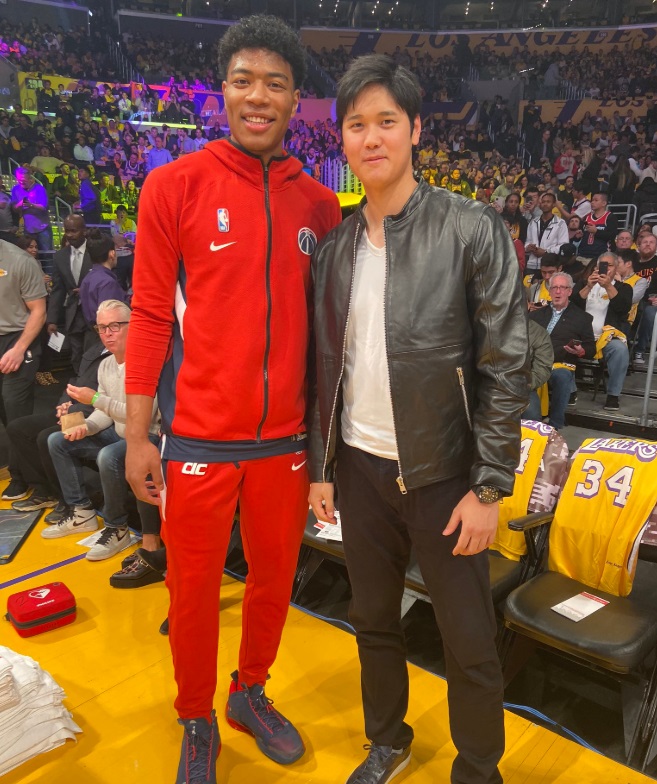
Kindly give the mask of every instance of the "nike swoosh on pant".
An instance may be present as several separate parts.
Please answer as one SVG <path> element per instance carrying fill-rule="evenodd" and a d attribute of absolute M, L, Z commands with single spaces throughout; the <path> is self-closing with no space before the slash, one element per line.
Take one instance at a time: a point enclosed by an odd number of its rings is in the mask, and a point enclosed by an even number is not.
<path fill-rule="evenodd" d="M 226 244 L 216 245 L 213 241 L 210 245 L 210 250 L 214 252 L 219 251 L 230 246 L 237 243 L 234 240 L 233 242 L 225 243 Z"/>
<path fill-rule="evenodd" d="M 303 461 L 302 463 L 297 465 L 295 464 L 292 465 L 292 471 L 296 471 L 303 467 L 307 461 Z"/>

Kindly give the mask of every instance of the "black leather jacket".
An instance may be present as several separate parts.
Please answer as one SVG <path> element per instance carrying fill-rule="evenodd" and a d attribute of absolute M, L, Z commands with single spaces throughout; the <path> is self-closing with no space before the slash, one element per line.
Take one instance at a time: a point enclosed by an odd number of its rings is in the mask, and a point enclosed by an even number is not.
<path fill-rule="evenodd" d="M 400 486 L 402 492 L 469 472 L 471 486 L 491 484 L 510 496 L 519 459 L 521 414 L 527 405 L 530 379 L 526 309 L 512 240 L 502 221 L 491 207 L 433 187 L 421 181 L 399 214 L 385 219 L 386 263 L 385 325 L 393 414 L 399 456 Z M 362 207 L 326 236 L 313 258 L 317 376 L 317 399 L 311 416 L 310 453 L 311 482 L 332 482 L 340 419 L 346 331 L 351 301 L 356 252 L 364 224 Z"/>

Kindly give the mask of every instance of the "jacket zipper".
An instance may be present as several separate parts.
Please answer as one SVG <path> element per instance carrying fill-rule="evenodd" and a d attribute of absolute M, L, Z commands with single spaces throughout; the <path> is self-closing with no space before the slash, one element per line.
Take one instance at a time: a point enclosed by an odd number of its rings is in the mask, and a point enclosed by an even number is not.
<path fill-rule="evenodd" d="M 76 613 L 76 606 L 57 612 L 45 617 L 29 621 L 23 622 L 18 621 L 9 611 L 6 615 L 6 619 L 10 621 L 17 629 L 28 629 L 32 628 L 61 619 Z"/>
<path fill-rule="evenodd" d="M 357 245 L 359 236 L 360 222 L 358 222 L 356 226 L 353 248 L 352 269 L 347 316 L 344 330 L 340 373 L 336 387 L 329 424 L 328 435 L 324 458 L 322 477 L 326 483 L 326 471 L 328 460 L 328 454 L 339 392 L 344 372 L 346 356 L 346 351 L 347 331 L 350 318 L 353 294 L 353 288 L 355 276 L 357 249 Z"/>
<path fill-rule="evenodd" d="M 257 428 L 256 441 L 260 443 L 262 431 L 268 412 L 269 393 L 268 374 L 268 365 L 271 343 L 271 323 L 272 301 L 270 276 L 272 243 L 272 225 L 269 188 L 269 170 L 268 165 L 263 164 L 264 174 L 265 209 L 267 224 L 267 246 L 265 276 L 267 308 L 266 315 L 266 337 L 263 367 L 264 393 L 262 418 Z"/>
<path fill-rule="evenodd" d="M 471 418 L 468 401 L 467 392 L 465 385 L 464 375 L 462 367 L 458 366 L 456 369 L 462 394 L 465 411 L 469 428 L 472 431 L 473 428 Z"/>
<path fill-rule="evenodd" d="M 387 368 L 393 423 L 393 431 L 397 453 L 397 461 L 399 473 L 396 481 L 402 494 L 407 494 L 407 490 L 405 486 L 399 454 L 399 450 L 397 434 L 397 429 L 394 406 L 392 398 L 392 387 L 389 360 L 389 351 L 387 325 L 387 312 L 386 308 L 388 281 L 390 276 L 387 227 L 385 219 L 384 220 L 385 254 L 386 262 L 386 276 L 384 290 L 384 300 L 383 304 L 384 318 L 384 328 L 386 348 Z"/>

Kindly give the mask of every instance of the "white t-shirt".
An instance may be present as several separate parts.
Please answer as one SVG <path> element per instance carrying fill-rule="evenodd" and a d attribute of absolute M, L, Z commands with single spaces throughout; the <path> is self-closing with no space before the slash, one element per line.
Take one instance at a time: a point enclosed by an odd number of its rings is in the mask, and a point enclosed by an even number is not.
<path fill-rule="evenodd" d="M 600 336 L 606 321 L 606 317 L 609 306 L 609 296 L 606 291 L 600 284 L 596 283 L 592 288 L 586 300 L 586 312 L 593 316 L 593 331 L 596 341 Z"/>
<path fill-rule="evenodd" d="M 341 421 L 342 435 L 346 444 L 386 459 L 397 460 L 398 456 L 394 427 L 385 336 L 384 305 L 386 274 L 385 248 L 375 248 L 364 231 L 358 249 L 350 315 L 347 329 L 345 363 L 343 379 L 343 407 Z"/>

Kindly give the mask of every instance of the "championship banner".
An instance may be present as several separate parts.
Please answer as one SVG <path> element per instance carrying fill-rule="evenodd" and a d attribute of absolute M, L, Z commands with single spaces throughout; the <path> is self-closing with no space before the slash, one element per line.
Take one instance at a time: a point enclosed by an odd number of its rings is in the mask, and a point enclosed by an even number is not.
<path fill-rule="evenodd" d="M 593 117 L 600 109 L 602 116 L 611 119 L 616 111 L 624 118 L 630 109 L 635 118 L 645 117 L 648 108 L 653 99 L 646 97 L 612 100 L 583 99 L 561 100 L 536 100 L 536 106 L 541 109 L 541 122 L 558 122 L 564 123 L 570 120 L 574 126 L 582 122 L 587 111 Z M 524 100 L 520 102 L 518 120 L 522 122 L 524 108 L 528 102 Z"/>
<path fill-rule="evenodd" d="M 335 29 L 301 28 L 302 43 L 320 53 L 322 47 L 330 51 L 341 46 L 354 57 L 372 53 L 393 53 L 396 48 L 410 50 L 415 53 L 428 53 L 435 57 L 452 54 L 452 47 L 457 43 L 467 43 L 471 50 L 482 44 L 498 55 L 513 55 L 526 47 L 531 53 L 559 50 L 565 54 L 587 48 L 593 53 L 607 53 L 615 47 L 622 51 L 627 47 L 632 50 L 657 46 L 657 25 L 607 28 L 534 30 L 495 30 L 480 32 L 475 34 L 459 32 L 422 33 L 403 31 L 395 32 L 361 31 L 349 29 Z"/>

